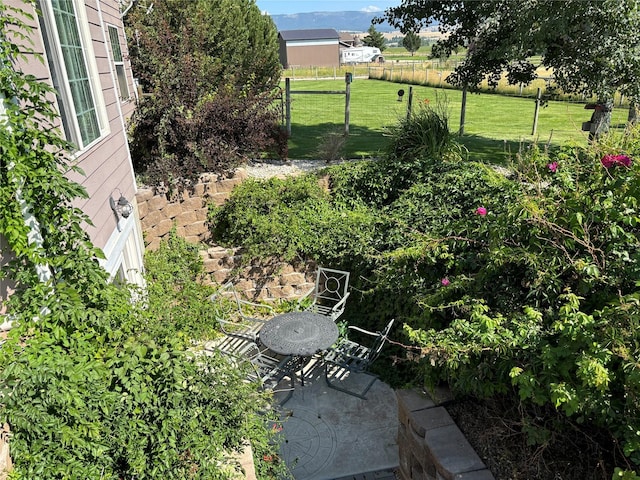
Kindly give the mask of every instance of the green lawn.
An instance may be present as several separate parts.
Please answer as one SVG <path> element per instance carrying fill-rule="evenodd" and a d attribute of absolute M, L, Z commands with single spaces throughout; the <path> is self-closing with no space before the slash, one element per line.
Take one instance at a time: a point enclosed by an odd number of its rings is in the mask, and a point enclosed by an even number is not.
<path fill-rule="evenodd" d="M 537 135 L 532 135 L 535 103 L 531 98 L 510 97 L 493 94 L 468 94 L 467 99 L 465 130 L 461 142 L 469 149 L 471 158 L 487 161 L 501 162 L 505 157 L 505 152 L 517 150 L 520 143 L 551 143 L 555 145 L 571 140 L 586 142 L 586 134 L 580 130 L 583 121 L 589 121 L 591 110 L 585 110 L 583 104 L 564 102 L 551 102 L 539 111 Z M 409 90 L 409 85 L 357 78 L 351 83 L 350 122 L 349 135 L 346 145 L 346 158 L 376 157 L 388 142 L 384 135 L 385 127 L 397 123 L 398 119 L 406 116 Z M 304 95 L 292 93 L 292 135 L 289 145 L 289 158 L 317 158 L 317 146 L 329 132 L 344 130 L 345 102 L 344 95 Z M 461 103 L 461 91 L 419 86 L 413 86 L 413 108 L 417 108 L 428 99 L 430 106 L 446 108 L 449 113 L 451 131 L 459 130 Z M 344 80 L 301 80 L 291 82 L 291 91 L 312 90 L 328 90 L 337 91 L 346 89 Z M 612 122 L 613 127 L 622 127 L 627 117 L 626 107 L 614 110 Z M 398 101 L 398 89 L 406 91 L 402 101 Z"/>

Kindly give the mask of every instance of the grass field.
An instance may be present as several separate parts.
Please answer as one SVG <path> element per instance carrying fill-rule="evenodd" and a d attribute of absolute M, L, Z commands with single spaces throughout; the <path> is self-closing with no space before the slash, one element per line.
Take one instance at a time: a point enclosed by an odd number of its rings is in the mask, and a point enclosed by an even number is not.
<path fill-rule="evenodd" d="M 537 133 L 532 135 L 535 106 L 535 101 L 529 98 L 509 97 L 493 94 L 468 94 L 464 134 L 460 139 L 470 152 L 470 158 L 501 163 L 509 151 L 516 151 L 521 143 L 549 143 L 556 145 L 568 141 L 587 142 L 587 134 L 581 131 L 581 123 L 590 119 L 591 111 L 585 110 L 583 103 L 551 102 L 539 111 Z M 409 85 L 383 81 L 356 78 L 351 85 L 350 121 L 349 134 L 345 148 L 345 157 L 350 158 L 377 157 L 386 145 L 385 128 L 396 123 L 407 114 Z M 344 131 L 345 105 L 345 95 L 300 94 L 295 91 L 345 90 L 344 80 L 300 80 L 291 83 L 292 97 L 292 134 L 289 144 L 289 157 L 293 159 L 300 158 L 317 158 L 318 145 L 329 133 Z M 418 86 L 413 86 L 413 110 L 428 102 L 431 107 L 445 108 L 449 114 L 451 131 L 458 131 L 459 127 L 462 95 L 460 91 Z M 627 117 L 627 108 L 620 108 L 613 111 L 612 124 L 613 128 L 623 128 Z M 406 92 L 401 101 L 397 101 L 400 88 Z"/>

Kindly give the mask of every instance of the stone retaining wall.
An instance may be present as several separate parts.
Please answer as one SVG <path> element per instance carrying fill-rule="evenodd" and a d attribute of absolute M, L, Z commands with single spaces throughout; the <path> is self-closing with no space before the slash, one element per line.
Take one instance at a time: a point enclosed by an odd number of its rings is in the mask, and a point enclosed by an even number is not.
<path fill-rule="evenodd" d="M 399 450 L 399 479 L 404 480 L 495 480 L 494 476 L 486 467 L 443 406 L 439 406 L 427 395 L 417 390 L 400 390 L 396 392 L 398 400 L 399 416 L 398 444 Z"/>
<path fill-rule="evenodd" d="M 232 189 L 248 177 L 245 169 L 239 168 L 233 178 L 224 179 L 214 174 L 203 174 L 191 193 L 185 192 L 176 198 L 168 199 L 165 192 L 147 188 L 139 188 L 136 198 L 146 248 L 153 251 L 159 246 L 160 242 L 170 231 L 175 224 L 179 236 L 192 243 L 205 242 L 211 237 L 206 223 L 208 210 L 207 203 L 211 202 L 217 205 L 221 205 L 227 200 Z"/>
<path fill-rule="evenodd" d="M 245 297 L 254 301 L 259 300 L 270 301 L 278 299 L 297 299 L 314 287 L 317 266 L 312 263 L 306 263 L 292 264 L 275 261 L 258 264 L 246 265 L 242 264 L 242 254 L 239 248 L 231 249 L 215 246 L 200 252 L 207 277 L 204 281 L 205 284 L 223 284 L 232 280 L 237 290 L 243 293 Z"/>

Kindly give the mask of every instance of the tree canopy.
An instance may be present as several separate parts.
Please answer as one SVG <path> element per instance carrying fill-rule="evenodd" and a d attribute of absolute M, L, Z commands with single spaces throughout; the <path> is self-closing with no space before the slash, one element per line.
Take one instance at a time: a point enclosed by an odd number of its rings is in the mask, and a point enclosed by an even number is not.
<path fill-rule="evenodd" d="M 405 49 L 410 52 L 412 57 L 416 51 L 420 48 L 421 44 L 421 40 L 418 34 L 410 30 L 405 36 L 402 41 L 402 44 Z"/>
<path fill-rule="evenodd" d="M 540 66 L 552 69 L 557 86 L 566 92 L 572 92 L 609 100 L 616 91 L 636 99 L 640 93 L 640 45 L 640 14 L 637 0 L 582 0 L 522 2 L 518 0 L 490 1 L 468 1 L 404 0 L 400 6 L 387 9 L 382 17 L 374 18 L 374 24 L 386 21 L 405 32 L 414 31 L 436 22 L 444 36 L 434 47 L 434 56 L 449 56 L 458 46 L 468 47 L 467 59 L 451 74 L 448 81 L 456 85 L 474 87 L 487 76 L 490 84 L 495 85 L 505 70 L 510 84 L 529 83 L 537 77 L 536 69 Z"/>
<path fill-rule="evenodd" d="M 193 180 L 204 171 L 223 173 L 231 171 L 249 156 L 266 149 L 278 139 L 278 113 L 271 96 L 280 79 L 281 68 L 278 54 L 277 31 L 270 17 L 262 14 L 253 0 L 196 0 L 184 3 L 180 0 L 161 0 L 148 7 L 137 2 L 125 18 L 133 69 L 147 95 L 138 107 L 132 122 L 132 152 L 136 171 L 145 174 L 148 182 L 170 184 L 183 179 Z"/>
<path fill-rule="evenodd" d="M 196 0 L 185 2 L 178 0 L 161 0 L 148 9 L 146 5 L 136 4 L 125 18 L 127 29 L 132 68 L 147 92 L 159 88 L 180 95 L 188 81 L 193 84 L 188 92 L 192 97 L 182 99 L 191 103 L 198 101 L 198 96 L 230 86 L 259 91 L 267 90 L 277 85 L 280 78 L 280 68 L 278 56 L 277 31 L 270 17 L 261 13 L 254 0 Z"/>
<path fill-rule="evenodd" d="M 383 34 L 375 29 L 375 25 L 371 25 L 367 31 L 367 35 L 363 39 L 362 41 L 365 46 L 375 47 L 379 48 L 382 53 L 386 48 L 386 41 Z"/>

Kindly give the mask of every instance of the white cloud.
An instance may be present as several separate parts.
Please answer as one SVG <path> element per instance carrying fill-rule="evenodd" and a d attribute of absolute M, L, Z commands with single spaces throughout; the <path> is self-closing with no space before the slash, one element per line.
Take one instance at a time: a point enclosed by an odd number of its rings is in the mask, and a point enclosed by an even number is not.
<path fill-rule="evenodd" d="M 371 13 L 379 12 L 383 10 L 382 9 L 376 6 L 369 6 L 361 9 L 362 12 Z"/>

